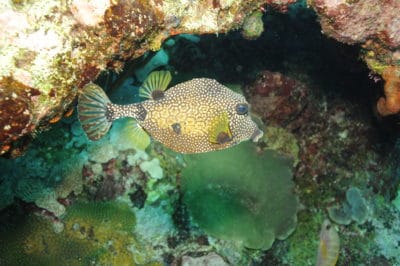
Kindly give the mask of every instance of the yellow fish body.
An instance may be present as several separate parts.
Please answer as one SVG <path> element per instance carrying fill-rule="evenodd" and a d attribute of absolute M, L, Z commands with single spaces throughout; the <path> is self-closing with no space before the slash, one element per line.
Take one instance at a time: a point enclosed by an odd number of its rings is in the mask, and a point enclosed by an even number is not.
<path fill-rule="evenodd" d="M 140 89 L 140 95 L 149 99 L 139 103 L 124 105 L 118 105 L 111 103 L 101 88 L 94 84 L 87 84 L 79 97 L 78 108 L 79 119 L 88 137 L 93 140 L 101 138 L 108 130 L 113 120 L 123 117 L 133 117 L 140 126 L 154 138 L 173 150 L 183 153 L 198 153 L 223 149 L 250 139 L 257 141 L 263 134 L 249 115 L 249 105 L 243 96 L 230 90 L 213 79 L 199 78 L 181 83 L 166 90 L 171 78 L 170 72 L 158 71 L 150 74 Z"/>
<path fill-rule="evenodd" d="M 338 259 L 340 246 L 340 241 L 339 236 L 333 225 L 331 224 L 329 220 L 325 220 L 322 225 L 320 235 L 320 241 L 317 256 L 316 266 L 335 266 Z"/>

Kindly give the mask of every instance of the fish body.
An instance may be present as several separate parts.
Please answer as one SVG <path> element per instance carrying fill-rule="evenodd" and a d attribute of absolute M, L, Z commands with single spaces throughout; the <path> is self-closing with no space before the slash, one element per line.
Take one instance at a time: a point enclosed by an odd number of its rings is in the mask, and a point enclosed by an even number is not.
<path fill-rule="evenodd" d="M 250 139 L 257 141 L 263 134 L 249 114 L 249 105 L 243 96 L 230 90 L 213 79 L 203 78 L 198 78 L 178 84 L 166 90 L 170 77 L 169 71 L 152 72 L 140 90 L 141 95 L 150 99 L 142 102 L 128 105 L 117 105 L 110 102 L 101 88 L 94 84 L 90 84 L 85 87 L 79 98 L 78 107 L 79 118 L 84 129 L 90 139 L 95 140 L 104 135 L 108 130 L 113 120 L 123 117 L 133 117 L 141 127 L 155 139 L 177 152 L 186 153 L 197 153 L 223 149 Z"/>
<path fill-rule="evenodd" d="M 323 223 L 321 228 L 320 237 L 320 242 L 318 251 L 317 258 L 316 266 L 335 266 L 338 259 L 340 246 L 340 241 L 339 236 L 334 226 L 330 222 L 327 218 Z"/>

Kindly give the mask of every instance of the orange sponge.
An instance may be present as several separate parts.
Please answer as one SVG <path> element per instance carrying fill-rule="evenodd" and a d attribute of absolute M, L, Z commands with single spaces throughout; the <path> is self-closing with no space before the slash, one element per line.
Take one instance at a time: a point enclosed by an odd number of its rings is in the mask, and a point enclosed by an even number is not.
<path fill-rule="evenodd" d="M 390 66 L 385 69 L 382 74 L 382 77 L 385 81 L 384 89 L 385 97 L 380 98 L 377 103 L 377 110 L 380 115 L 385 116 L 395 114 L 400 112 L 400 67 Z"/>

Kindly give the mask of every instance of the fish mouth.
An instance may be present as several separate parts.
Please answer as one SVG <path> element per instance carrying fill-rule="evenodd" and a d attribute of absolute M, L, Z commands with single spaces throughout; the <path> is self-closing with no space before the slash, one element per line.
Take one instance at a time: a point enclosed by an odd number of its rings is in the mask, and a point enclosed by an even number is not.
<path fill-rule="evenodd" d="M 250 138 L 253 142 L 258 142 L 260 140 L 264 133 L 260 129 L 256 128 L 252 134 Z"/>

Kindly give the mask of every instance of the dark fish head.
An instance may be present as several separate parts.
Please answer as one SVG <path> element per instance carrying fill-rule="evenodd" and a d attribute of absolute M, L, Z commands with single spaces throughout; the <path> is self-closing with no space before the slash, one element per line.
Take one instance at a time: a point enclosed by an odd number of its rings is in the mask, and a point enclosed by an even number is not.
<path fill-rule="evenodd" d="M 237 94 L 233 102 L 229 105 L 230 121 L 230 126 L 232 133 L 234 142 L 238 143 L 242 141 L 249 140 L 256 142 L 263 136 L 263 131 L 259 129 L 258 125 L 253 121 L 250 112 L 250 105 L 242 95 Z"/>

